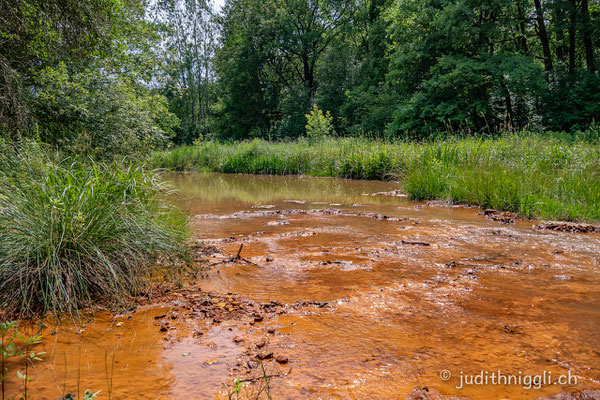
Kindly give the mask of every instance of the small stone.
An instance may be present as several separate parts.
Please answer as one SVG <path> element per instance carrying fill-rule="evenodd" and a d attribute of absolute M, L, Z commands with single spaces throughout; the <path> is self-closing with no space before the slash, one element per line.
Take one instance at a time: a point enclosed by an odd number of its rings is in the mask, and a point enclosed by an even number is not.
<path fill-rule="evenodd" d="M 259 353 L 257 356 L 258 359 L 262 360 L 269 359 L 273 358 L 273 353 L 271 352 L 265 352 L 263 353 Z"/>
<path fill-rule="evenodd" d="M 289 361 L 287 357 L 282 355 L 278 355 L 280 356 L 277 356 L 276 361 L 281 364 L 285 364 Z"/>

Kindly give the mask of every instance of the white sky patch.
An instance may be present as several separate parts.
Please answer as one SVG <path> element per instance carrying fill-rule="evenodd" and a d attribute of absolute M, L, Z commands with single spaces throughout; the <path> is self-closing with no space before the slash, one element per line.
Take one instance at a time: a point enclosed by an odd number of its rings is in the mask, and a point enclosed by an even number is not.
<path fill-rule="evenodd" d="M 221 10 L 224 4 L 225 0 L 213 0 L 214 5 L 216 10 L 219 11 Z"/>

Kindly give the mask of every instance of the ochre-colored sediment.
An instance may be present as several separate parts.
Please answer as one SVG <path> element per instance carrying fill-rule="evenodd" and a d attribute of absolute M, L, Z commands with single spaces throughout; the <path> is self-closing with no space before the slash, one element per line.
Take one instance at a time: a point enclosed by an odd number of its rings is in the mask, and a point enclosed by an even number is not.
<path fill-rule="evenodd" d="M 113 399 L 223 399 L 237 377 L 250 392 L 260 390 L 265 374 L 270 380 L 272 399 L 463 399 L 539 399 L 600 399 L 600 236 L 596 233 L 572 233 L 532 228 L 535 222 L 512 219 L 503 225 L 474 209 L 412 202 L 398 195 L 363 196 L 370 193 L 397 193 L 393 183 L 300 178 L 194 174 L 172 176 L 172 181 L 181 191 L 174 201 L 189 212 L 196 235 L 195 247 L 203 266 L 184 286 L 159 285 L 152 291 L 152 305 L 143 297 L 135 310 L 117 316 L 100 312 L 84 327 L 67 322 L 45 331 L 47 337 L 37 350 L 49 353 L 38 365 L 31 399 L 55 399 L 78 388 L 103 391 L 99 398 L 106 398 L 110 382 Z M 570 372 L 578 377 L 576 384 L 547 384 L 537 389 L 516 385 L 468 385 L 459 390 L 461 376 L 483 372 L 523 375 L 549 373 L 554 377 Z M 9 394 L 18 392 L 15 363 L 9 365 Z M 451 373 L 447 380 L 441 379 L 442 370 Z"/>

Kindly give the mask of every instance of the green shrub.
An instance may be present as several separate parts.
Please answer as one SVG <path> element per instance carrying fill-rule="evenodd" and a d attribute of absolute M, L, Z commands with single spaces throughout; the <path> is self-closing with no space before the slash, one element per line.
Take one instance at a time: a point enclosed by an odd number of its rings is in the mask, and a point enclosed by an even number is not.
<path fill-rule="evenodd" d="M 312 109 L 309 113 L 305 115 L 307 121 L 306 128 L 306 133 L 308 138 L 312 140 L 322 139 L 323 138 L 330 135 L 333 128 L 332 123 L 333 123 L 333 119 L 330 112 L 323 113 L 323 111 L 318 108 L 316 104 L 314 104 Z"/>
<path fill-rule="evenodd" d="M 165 193 L 156 177 L 137 166 L 122 167 L 66 158 L 56 162 L 38 150 L 16 150 L 2 145 L 4 156 L 0 166 L 0 307 L 13 314 L 29 315 L 50 312 L 72 312 L 95 301 L 122 303 L 135 294 L 148 282 L 146 278 L 159 255 L 175 256 L 181 254 L 186 236 L 186 220 L 180 213 L 161 200 Z"/>
<path fill-rule="evenodd" d="M 140 155 L 166 143 L 168 138 L 174 135 L 174 130 L 179 124 L 177 117 L 169 111 L 166 97 L 144 88 L 135 79 L 131 79 L 119 74 L 111 74 L 101 68 L 72 73 L 63 62 L 55 68 L 47 67 L 37 72 L 34 77 L 36 87 L 29 99 L 29 105 L 38 122 L 37 131 L 41 140 L 50 145 L 70 153 L 85 154 L 97 159 L 110 160 L 121 155 Z"/>

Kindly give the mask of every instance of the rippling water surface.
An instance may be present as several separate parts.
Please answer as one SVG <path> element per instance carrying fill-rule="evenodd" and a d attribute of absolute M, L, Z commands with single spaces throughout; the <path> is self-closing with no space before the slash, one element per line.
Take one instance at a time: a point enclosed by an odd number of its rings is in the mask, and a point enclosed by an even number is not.
<path fill-rule="evenodd" d="M 189 213 L 196 237 L 234 255 L 243 243 L 242 256 L 253 263 L 221 264 L 202 275 L 201 289 L 218 293 L 233 293 L 258 302 L 327 302 L 329 306 L 280 316 L 267 323 L 280 334 L 268 336 L 268 349 L 291 360 L 285 367 L 269 360 L 267 367 L 288 375 L 272 379 L 272 398 L 335 398 L 380 399 L 405 398 L 413 389 L 424 386 L 442 394 L 484 399 L 508 398 L 525 399 L 600 387 L 600 234 L 572 234 L 533 230 L 531 221 L 505 225 L 485 219 L 475 208 L 428 206 L 395 196 L 365 195 L 398 189 L 398 183 L 312 178 L 208 174 L 169 174 L 168 182 L 179 190 L 172 200 Z M 203 399 L 223 396 L 222 384 L 246 373 L 236 362 L 250 343 L 263 337 L 265 331 L 256 325 L 241 326 L 234 321 L 200 326 L 206 333 L 198 339 L 196 321 L 184 321 L 168 341 L 156 327 L 155 317 L 172 309 L 173 305 L 146 308 L 118 319 L 102 314 L 80 331 L 66 323 L 45 339 L 46 362 L 38 363 L 32 398 L 53 399 L 78 387 L 102 391 L 98 398 L 132 399 L 149 398 Z M 554 379 L 569 372 L 578 377 L 577 384 L 565 385 L 551 382 L 538 389 L 527 389 L 520 385 L 461 385 L 460 375 L 474 375 L 482 372 L 520 375 L 548 373 Z M 451 374 L 447 380 L 440 378 L 440 371 Z"/>

